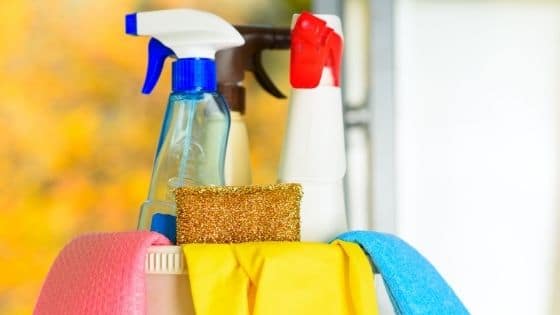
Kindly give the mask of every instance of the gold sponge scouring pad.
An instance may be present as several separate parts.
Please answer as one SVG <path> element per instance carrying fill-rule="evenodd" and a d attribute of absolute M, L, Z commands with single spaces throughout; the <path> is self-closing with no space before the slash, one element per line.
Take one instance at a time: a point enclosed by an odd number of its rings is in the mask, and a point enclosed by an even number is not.
<path fill-rule="evenodd" d="M 177 189 L 175 193 L 177 206 L 177 244 L 196 243 L 236 243 L 256 241 L 300 241 L 300 203 L 302 196 L 302 187 L 298 184 L 274 184 L 272 185 L 246 186 L 188 186 Z"/>

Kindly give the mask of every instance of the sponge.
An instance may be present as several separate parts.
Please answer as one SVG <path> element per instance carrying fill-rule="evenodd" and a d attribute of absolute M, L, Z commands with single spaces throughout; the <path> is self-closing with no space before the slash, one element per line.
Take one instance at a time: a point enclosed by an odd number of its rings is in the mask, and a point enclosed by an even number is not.
<path fill-rule="evenodd" d="M 302 196 L 302 187 L 298 184 L 274 184 L 272 185 L 246 186 L 189 186 L 178 188 L 175 193 L 177 208 L 177 244 L 198 243 L 235 243 L 261 241 L 300 241 L 300 204 Z"/>

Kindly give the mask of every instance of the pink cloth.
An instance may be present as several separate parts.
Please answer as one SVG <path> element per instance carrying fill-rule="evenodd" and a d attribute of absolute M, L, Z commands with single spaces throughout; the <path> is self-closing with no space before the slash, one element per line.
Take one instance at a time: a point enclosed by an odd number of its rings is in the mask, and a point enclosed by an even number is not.
<path fill-rule="evenodd" d="M 101 315 L 142 315 L 146 313 L 146 298 L 145 275 L 144 271 L 145 257 L 148 247 L 152 245 L 169 245 L 169 240 L 156 232 L 132 232 L 93 234 L 81 236 L 73 240 L 64 248 L 55 261 L 48 274 L 39 296 L 34 312 L 35 315 L 68 315 L 75 314 L 86 315 L 90 314 Z"/>

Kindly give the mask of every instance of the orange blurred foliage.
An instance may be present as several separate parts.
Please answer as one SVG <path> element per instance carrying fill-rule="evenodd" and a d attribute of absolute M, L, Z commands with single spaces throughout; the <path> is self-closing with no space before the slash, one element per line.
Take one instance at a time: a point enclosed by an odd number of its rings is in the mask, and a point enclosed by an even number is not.
<path fill-rule="evenodd" d="M 309 6 L 308 1 L 225 0 L 219 1 L 106 1 L 1 1 L 0 6 L 0 63 L 3 75 L 0 81 L 0 121 L 3 131 L 0 137 L 0 172 L 2 179 L 0 196 L 0 314 L 30 314 L 43 280 L 57 253 L 68 241 L 79 234 L 92 231 L 117 231 L 134 229 L 139 208 L 147 192 L 153 156 L 169 88 L 169 81 L 164 78 L 151 96 L 142 96 L 139 91 L 144 76 L 147 39 L 135 39 L 124 35 L 124 15 L 130 12 L 162 8 L 185 7 L 203 9 L 219 14 L 233 23 L 256 23 L 288 26 L 292 14 Z M 247 121 L 252 145 L 254 183 L 270 183 L 276 181 L 276 169 L 284 128 L 287 103 L 265 95 L 249 77 Z M 288 53 L 281 52 L 265 54 L 265 65 L 283 92 L 288 90 Z"/>

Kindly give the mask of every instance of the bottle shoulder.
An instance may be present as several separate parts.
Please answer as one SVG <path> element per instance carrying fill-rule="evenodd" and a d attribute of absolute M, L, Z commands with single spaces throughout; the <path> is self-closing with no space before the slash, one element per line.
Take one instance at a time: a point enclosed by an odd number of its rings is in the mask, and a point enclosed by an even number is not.
<path fill-rule="evenodd" d="M 179 92 L 172 92 L 169 97 L 170 101 L 180 101 L 184 100 L 189 101 L 209 101 L 213 100 L 217 103 L 225 105 L 225 101 L 222 95 L 217 92 L 193 91 L 181 91 Z"/>
<path fill-rule="evenodd" d="M 225 117 L 222 119 L 230 120 L 230 112 L 227 104 L 222 96 L 218 93 L 214 92 L 192 91 L 183 91 L 179 92 L 174 92 L 170 94 L 168 104 L 167 111 L 170 115 L 177 112 L 186 110 L 194 105 L 196 109 L 196 114 L 199 115 L 201 114 L 205 116 L 220 116 Z"/>

